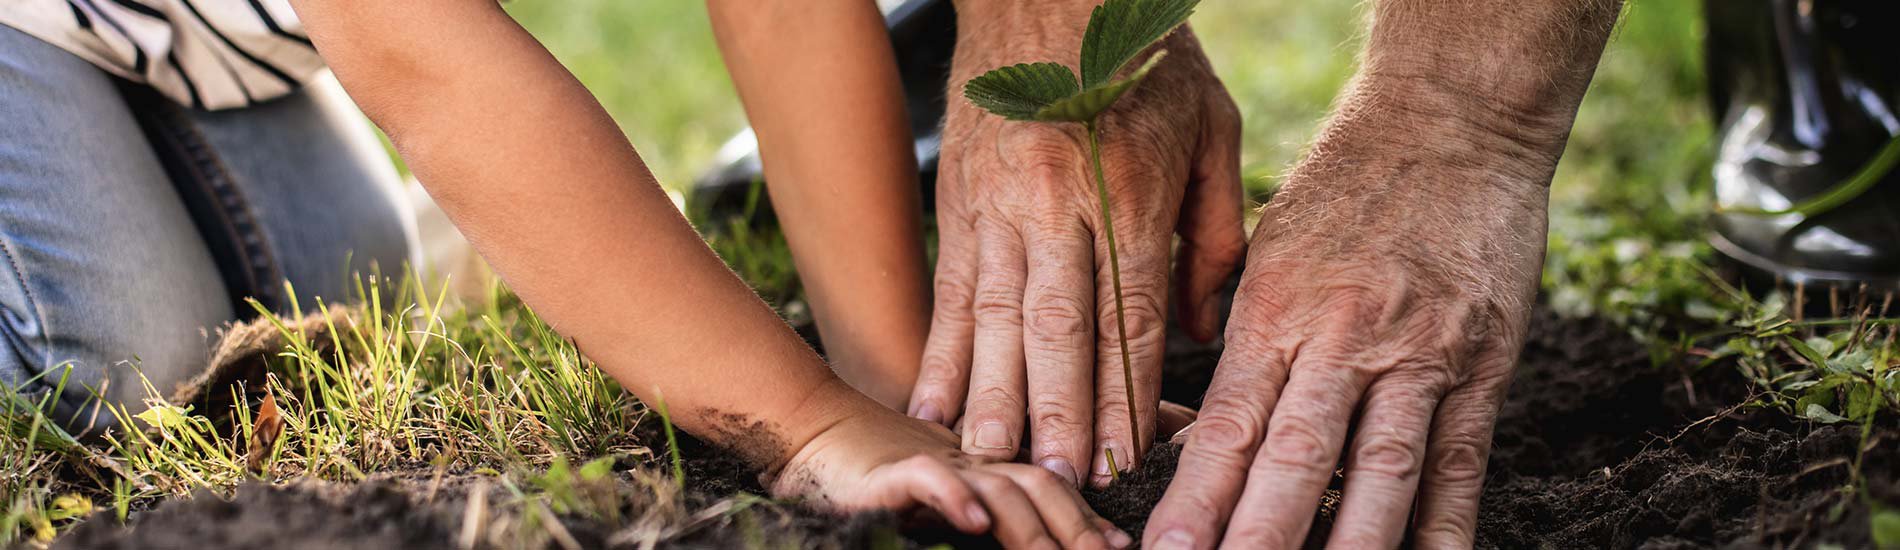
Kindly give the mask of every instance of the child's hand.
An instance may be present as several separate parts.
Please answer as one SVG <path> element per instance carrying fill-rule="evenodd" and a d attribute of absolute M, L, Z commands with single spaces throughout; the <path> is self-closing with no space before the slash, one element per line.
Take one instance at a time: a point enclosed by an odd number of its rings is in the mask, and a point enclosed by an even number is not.
<path fill-rule="evenodd" d="M 1126 548 L 1134 542 L 1128 535 L 1094 513 L 1070 485 L 1049 471 L 1034 465 L 1002 463 L 959 453 L 959 438 L 940 425 L 880 411 L 851 418 L 822 432 L 793 457 L 772 487 L 781 496 L 801 495 L 815 498 L 821 505 L 842 511 L 877 509 L 910 510 L 927 509 L 945 517 L 956 529 L 973 534 L 993 529 L 997 540 L 1009 548 Z"/>

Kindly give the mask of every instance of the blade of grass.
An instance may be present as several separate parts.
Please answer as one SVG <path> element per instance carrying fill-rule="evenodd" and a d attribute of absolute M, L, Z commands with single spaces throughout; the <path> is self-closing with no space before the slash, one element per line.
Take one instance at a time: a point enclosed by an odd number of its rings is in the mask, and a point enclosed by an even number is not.
<path fill-rule="evenodd" d="M 684 488 L 685 478 L 682 459 L 677 441 L 673 424 L 670 419 L 670 415 L 664 399 L 660 397 L 656 388 L 655 408 L 661 419 L 670 457 L 672 472 L 676 485 Z"/>

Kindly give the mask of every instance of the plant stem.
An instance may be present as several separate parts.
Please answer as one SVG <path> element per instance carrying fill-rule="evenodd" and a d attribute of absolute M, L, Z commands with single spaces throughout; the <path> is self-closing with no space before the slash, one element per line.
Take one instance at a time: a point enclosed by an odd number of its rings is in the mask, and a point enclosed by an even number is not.
<path fill-rule="evenodd" d="M 1116 324 L 1126 398 L 1127 411 L 1130 427 L 1130 436 L 1138 447 L 1141 432 L 1137 415 L 1131 363 L 1125 321 L 1125 309 L 1120 270 L 1118 249 L 1111 212 L 1109 193 L 1102 166 L 1098 133 L 1095 121 L 1086 122 L 1094 175 L 1096 182 L 1105 238 L 1107 242 L 1115 302 Z"/>

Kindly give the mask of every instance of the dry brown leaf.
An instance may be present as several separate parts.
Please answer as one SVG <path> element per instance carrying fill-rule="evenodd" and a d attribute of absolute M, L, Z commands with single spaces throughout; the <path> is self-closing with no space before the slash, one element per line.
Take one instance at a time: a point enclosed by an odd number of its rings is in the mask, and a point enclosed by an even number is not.
<path fill-rule="evenodd" d="M 274 394 L 267 390 L 255 420 L 247 452 L 247 465 L 251 471 L 263 473 L 265 464 L 284 428 L 281 413 L 275 401 Z"/>

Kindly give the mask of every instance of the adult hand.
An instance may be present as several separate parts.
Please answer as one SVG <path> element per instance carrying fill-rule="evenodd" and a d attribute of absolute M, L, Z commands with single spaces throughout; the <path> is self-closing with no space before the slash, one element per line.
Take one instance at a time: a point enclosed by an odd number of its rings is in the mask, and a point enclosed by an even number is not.
<path fill-rule="evenodd" d="M 1182 236 L 1176 291 L 1181 323 L 1204 340 L 1216 334 L 1217 308 L 1211 296 L 1236 265 L 1244 251 L 1237 150 L 1240 125 L 1237 110 L 1215 76 L 1190 30 L 1182 29 L 1159 44 L 1170 56 L 1101 121 L 1102 156 L 1116 228 L 1138 422 L 1142 433 L 1131 433 L 1109 260 L 1084 132 L 1075 124 L 1006 122 L 969 104 L 953 88 L 946 124 L 937 193 L 940 253 L 936 271 L 934 319 L 909 414 L 961 428 L 964 452 L 1004 459 L 1016 458 L 1027 434 L 1029 459 L 1077 484 L 1087 478 L 1104 485 L 1111 476 L 1103 450 L 1112 450 L 1119 467 L 1130 470 L 1152 441 L 1156 424 L 1173 233 Z M 959 3 L 959 41 L 951 72 L 954 87 L 994 67 L 1048 59 L 1073 64 L 1093 0 L 1030 2 L 972 0 Z"/>
<path fill-rule="evenodd" d="M 1302 544 L 1321 493 L 1345 455 L 1344 498 L 1327 546 L 1350 548 L 1397 547 L 1410 521 L 1419 548 L 1470 548 L 1475 542 L 1476 516 L 1493 424 L 1523 340 L 1544 254 L 1548 187 L 1588 82 L 1621 6 L 1616 0 L 1569 0 L 1549 2 L 1431 2 L 1378 0 L 1361 69 L 1320 137 L 1270 204 L 1256 230 L 1221 361 L 1170 486 L 1144 531 L 1148 548 L 1291 548 Z"/>
<path fill-rule="evenodd" d="M 1189 431 L 1176 476 L 1149 525 L 1148 540 L 1152 548 L 1298 547 L 1345 451 L 1345 494 L 1329 545 L 1348 549 L 1397 546 L 1408 520 L 1415 520 L 1420 548 L 1469 546 L 1493 424 L 1523 340 L 1543 255 L 1549 163 L 1513 163 L 1510 140 L 1452 132 L 1416 132 L 1383 116 L 1348 116 L 1333 126 L 1269 205 L 1254 235 L 1222 357 L 1198 420 Z M 1462 162 L 1466 151 L 1498 151 L 1490 164 Z M 1417 144 L 1397 143 L 1393 136 L 1433 134 Z M 1433 147 L 1457 150 L 1456 157 L 1441 156 Z"/>

